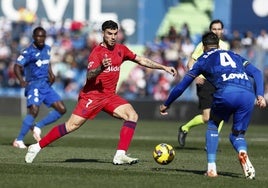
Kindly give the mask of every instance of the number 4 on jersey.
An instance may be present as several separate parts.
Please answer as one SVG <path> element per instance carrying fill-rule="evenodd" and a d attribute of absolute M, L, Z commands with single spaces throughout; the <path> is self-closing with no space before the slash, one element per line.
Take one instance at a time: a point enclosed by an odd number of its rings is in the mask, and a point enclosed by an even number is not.
<path fill-rule="evenodd" d="M 222 52 L 224 53 L 220 53 L 220 62 L 222 66 L 231 66 L 232 68 L 236 68 L 236 64 L 227 52 Z"/>

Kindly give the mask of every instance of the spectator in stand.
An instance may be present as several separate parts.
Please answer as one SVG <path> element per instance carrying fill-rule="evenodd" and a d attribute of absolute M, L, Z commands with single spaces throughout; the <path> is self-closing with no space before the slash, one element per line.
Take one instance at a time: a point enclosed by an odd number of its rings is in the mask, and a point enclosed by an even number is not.
<path fill-rule="evenodd" d="M 268 67 L 268 34 L 266 30 L 264 29 L 263 28 L 260 32 L 260 35 L 257 36 L 256 42 L 258 50 L 258 62 L 257 60 L 258 64 L 257 67 L 261 68 L 261 70 L 266 69 L 264 68 Z"/>
<path fill-rule="evenodd" d="M 255 44 L 255 40 L 252 32 L 251 31 L 247 31 L 244 35 L 245 36 L 241 39 L 241 43 L 245 48 L 249 48 L 251 47 Z"/>
<path fill-rule="evenodd" d="M 185 38 L 182 43 L 181 47 L 181 51 L 184 58 L 185 56 L 186 61 L 188 61 L 188 59 L 191 55 L 195 48 L 195 46 L 192 42 L 190 38 Z"/>
<path fill-rule="evenodd" d="M 260 33 L 261 34 L 257 36 L 257 40 L 256 41 L 257 45 L 261 47 L 263 49 L 268 51 L 268 35 L 266 30 L 264 29 L 262 29 Z"/>
<path fill-rule="evenodd" d="M 180 34 L 184 40 L 185 39 L 187 38 L 190 39 L 191 38 L 191 34 L 189 26 L 187 22 L 186 22 L 182 25 L 181 29 Z"/>
<path fill-rule="evenodd" d="M 232 36 L 229 43 L 230 43 L 230 49 L 236 52 L 237 53 L 239 53 L 241 49 L 241 38 L 240 34 L 238 30 L 234 30 L 232 34 Z"/>

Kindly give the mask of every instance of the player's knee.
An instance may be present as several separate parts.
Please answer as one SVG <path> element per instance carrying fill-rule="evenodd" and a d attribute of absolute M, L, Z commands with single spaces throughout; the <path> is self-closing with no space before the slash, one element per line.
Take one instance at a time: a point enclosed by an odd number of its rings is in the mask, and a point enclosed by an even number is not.
<path fill-rule="evenodd" d="M 209 120 L 209 115 L 203 115 L 202 118 L 204 123 L 207 123 Z"/>
<path fill-rule="evenodd" d="M 29 110 L 29 114 L 30 114 L 35 118 L 36 118 L 39 112 L 39 107 L 38 106 L 34 106 L 34 105 L 30 107 Z"/>
<path fill-rule="evenodd" d="M 135 111 L 129 114 L 128 115 L 127 121 L 131 121 L 136 122 L 138 121 L 138 115 Z"/>
<path fill-rule="evenodd" d="M 67 110 L 64 104 L 62 102 L 58 105 L 56 105 L 56 109 L 61 115 L 65 114 Z"/>

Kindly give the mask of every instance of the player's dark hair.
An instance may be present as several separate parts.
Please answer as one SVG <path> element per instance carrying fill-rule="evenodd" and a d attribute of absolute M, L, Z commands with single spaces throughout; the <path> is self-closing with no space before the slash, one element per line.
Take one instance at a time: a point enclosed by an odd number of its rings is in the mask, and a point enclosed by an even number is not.
<path fill-rule="evenodd" d="M 209 26 L 209 30 L 213 29 L 212 28 L 212 25 L 219 23 L 220 23 L 223 30 L 224 26 L 224 25 L 222 21 L 218 19 L 216 19 L 212 21 Z"/>
<path fill-rule="evenodd" d="M 33 35 L 34 35 L 39 31 L 43 31 L 46 35 L 46 31 L 43 27 L 39 26 L 37 27 L 33 30 Z"/>
<path fill-rule="evenodd" d="M 204 46 L 211 45 L 218 45 L 219 43 L 219 39 L 217 35 L 215 33 L 211 32 L 209 32 L 205 33 L 202 37 L 202 42 Z"/>
<path fill-rule="evenodd" d="M 102 25 L 102 31 L 106 31 L 104 30 L 109 29 L 115 30 L 118 29 L 118 24 L 115 22 L 111 20 L 109 20 L 105 21 Z"/>

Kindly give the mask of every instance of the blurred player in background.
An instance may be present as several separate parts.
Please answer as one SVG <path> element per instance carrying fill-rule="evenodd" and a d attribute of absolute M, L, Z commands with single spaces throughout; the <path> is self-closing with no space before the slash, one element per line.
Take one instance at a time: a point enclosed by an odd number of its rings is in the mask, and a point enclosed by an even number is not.
<path fill-rule="evenodd" d="M 206 80 L 204 76 L 201 75 L 195 79 L 197 91 L 197 95 L 199 100 L 199 107 L 202 111 L 202 114 L 196 115 L 195 117 L 185 124 L 179 127 L 178 136 L 178 141 L 180 146 L 184 147 L 187 134 L 188 134 L 191 128 L 204 124 L 208 122 L 210 113 L 210 109 L 213 98 L 213 94 L 215 90 L 214 86 L 209 82 Z M 221 39 L 223 37 L 224 27 L 224 26 L 221 20 L 213 20 L 210 24 L 209 29 L 212 33 L 213 32 Z M 201 41 L 197 46 L 192 54 L 192 55 L 187 64 L 187 68 L 190 70 L 193 66 L 196 61 L 203 53 L 203 45 Z M 225 41 L 220 40 L 219 45 L 220 49 L 228 50 L 230 48 L 229 47 L 228 43 L 224 42 Z M 223 123 L 222 121 L 219 127 L 219 133 L 222 127 Z"/>
<path fill-rule="evenodd" d="M 175 68 L 162 65 L 147 58 L 139 56 L 130 51 L 125 45 L 117 43 L 118 31 L 118 24 L 111 20 L 107 20 L 102 25 L 102 30 L 103 42 L 96 46 L 89 56 L 88 59 L 87 79 L 85 85 L 80 92 L 78 102 L 69 119 L 65 122 L 56 126 L 45 136 L 37 143 L 29 146 L 25 159 L 26 163 L 32 163 L 32 162 L 41 149 L 58 139 L 69 133 L 74 131 L 81 127 L 88 119 L 94 119 L 95 116 L 102 111 L 107 113 L 116 118 L 124 120 L 120 133 L 117 149 L 113 159 L 113 164 L 133 164 L 138 162 L 138 159 L 130 157 L 126 154 L 132 140 L 138 120 L 138 115 L 130 103 L 116 94 L 116 87 L 119 77 L 121 64 L 128 59 L 142 66 L 154 69 L 159 69 L 176 76 L 177 72 Z"/>
<path fill-rule="evenodd" d="M 46 35 L 46 31 L 41 27 L 36 27 L 33 31 L 33 41 L 31 45 L 25 49 L 17 59 L 17 62 L 14 67 L 14 71 L 16 76 L 20 83 L 21 87 L 25 88 L 25 96 L 27 100 L 27 106 L 28 112 L 22 123 L 21 129 L 18 136 L 13 142 L 13 146 L 22 149 L 27 148 L 23 140 L 25 136 L 31 128 L 33 131 L 33 136 L 37 142 L 38 141 L 41 140 L 41 128 L 49 124 L 54 122 L 60 118 L 66 111 L 65 106 L 60 97 L 54 90 L 52 87 L 55 79 L 55 76 L 52 71 L 50 61 L 50 47 L 45 44 Z M 51 111 L 50 110 L 49 114 L 40 121 L 36 123 L 34 121 L 38 114 L 39 108 L 43 102 L 47 107 L 52 107 L 55 109 Z"/>
<path fill-rule="evenodd" d="M 255 170 L 249 159 L 247 152 L 247 143 L 245 139 L 245 134 L 249 125 L 254 107 L 255 100 L 256 98 L 256 104 L 261 108 L 265 107 L 266 103 L 264 97 L 264 83 L 261 71 L 251 64 L 244 58 L 233 52 L 219 49 L 219 39 L 215 33 L 211 32 L 203 35 L 202 40 L 204 47 L 204 54 L 199 58 L 190 71 L 188 72 L 180 83 L 176 85 L 163 105 L 160 106 L 160 112 L 163 116 L 167 114 L 167 110 L 174 101 L 178 98 L 197 76 L 203 74 L 206 78 L 215 88 L 214 96 L 211 108 L 211 112 L 207 127 L 206 136 L 207 158 L 208 165 L 206 175 L 210 177 L 218 177 L 216 166 L 216 155 L 218 144 L 218 128 L 221 121 L 228 121 L 231 115 L 233 116 L 232 132 L 230 134 L 229 138 L 232 145 L 237 152 L 239 160 L 246 178 L 251 179 L 255 179 Z M 254 85 L 250 77 L 254 79 L 256 87 L 254 89 Z"/>

